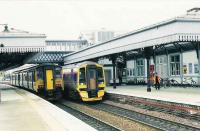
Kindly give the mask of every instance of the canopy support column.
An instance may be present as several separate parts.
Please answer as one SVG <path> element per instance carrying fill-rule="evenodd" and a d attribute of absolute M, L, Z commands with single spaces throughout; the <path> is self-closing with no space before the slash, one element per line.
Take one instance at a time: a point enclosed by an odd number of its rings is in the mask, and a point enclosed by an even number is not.
<path fill-rule="evenodd" d="M 113 55 L 111 57 L 113 68 L 113 89 L 116 89 L 116 57 L 117 56 Z"/>
<path fill-rule="evenodd" d="M 152 46 L 150 47 L 145 47 L 144 50 L 144 55 L 147 61 L 147 92 L 151 92 L 151 88 L 150 77 L 150 57 L 152 56 L 153 52 L 153 47 Z"/>

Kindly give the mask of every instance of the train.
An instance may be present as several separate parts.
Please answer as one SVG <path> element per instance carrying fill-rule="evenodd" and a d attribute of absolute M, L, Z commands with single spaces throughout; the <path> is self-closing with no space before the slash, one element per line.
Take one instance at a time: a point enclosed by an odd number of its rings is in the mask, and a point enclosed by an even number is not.
<path fill-rule="evenodd" d="M 94 62 L 87 61 L 80 63 L 76 64 L 66 65 L 62 67 L 63 81 L 63 88 L 64 96 L 74 99 L 84 101 L 101 101 L 105 93 L 105 89 L 106 85 L 105 76 L 104 70 L 102 65 L 96 63 Z"/>
<path fill-rule="evenodd" d="M 105 77 L 103 66 L 94 62 L 86 61 L 87 62 L 77 63 L 79 64 L 66 65 L 62 67 L 58 65 L 54 64 L 45 64 L 37 65 L 30 67 L 14 71 L 11 75 L 11 84 L 15 86 L 24 88 L 34 92 L 48 100 L 58 100 L 63 96 L 72 99 L 84 101 L 98 101 L 102 100 L 105 93 L 106 82 Z"/>
<path fill-rule="evenodd" d="M 59 100 L 62 96 L 62 76 L 61 71 L 62 67 L 58 65 L 54 64 L 40 64 L 42 65 L 37 65 L 27 68 L 22 69 L 12 72 L 11 77 L 11 84 L 15 86 L 24 88 L 34 92 L 48 100 Z"/>

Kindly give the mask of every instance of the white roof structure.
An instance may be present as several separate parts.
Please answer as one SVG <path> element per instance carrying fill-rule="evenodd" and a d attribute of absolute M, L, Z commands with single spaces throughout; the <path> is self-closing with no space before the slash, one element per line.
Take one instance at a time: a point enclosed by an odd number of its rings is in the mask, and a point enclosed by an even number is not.
<path fill-rule="evenodd" d="M 23 65 L 19 67 L 6 71 L 6 74 L 10 74 L 16 71 L 17 71 L 30 68 L 38 65 L 36 64 L 27 64 Z"/>
<path fill-rule="evenodd" d="M 64 57 L 65 64 L 69 64 L 87 60 L 99 57 L 117 53 L 128 51 L 145 47 L 158 45 L 176 42 L 195 42 L 200 41 L 200 10 L 199 8 L 195 8 L 190 10 L 189 10 L 186 15 L 181 16 L 165 21 L 137 30 L 115 38 L 109 41 L 104 42 L 96 45 L 91 46 L 82 50 L 69 54 Z"/>
<path fill-rule="evenodd" d="M 46 37 L 44 34 L 40 34 L 32 33 L 25 31 L 19 30 L 12 28 L 9 29 L 7 25 L 6 26 L 5 24 L 4 29 L 1 33 L 0 31 L 0 43 L 1 47 L 0 48 L 0 52 L 35 52 L 40 52 L 44 51 L 45 47 L 45 43 Z"/>

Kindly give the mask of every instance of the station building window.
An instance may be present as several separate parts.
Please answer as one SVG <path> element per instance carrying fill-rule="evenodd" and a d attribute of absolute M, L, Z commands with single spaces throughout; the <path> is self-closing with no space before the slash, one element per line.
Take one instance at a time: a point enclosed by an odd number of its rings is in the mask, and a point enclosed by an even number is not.
<path fill-rule="evenodd" d="M 194 73 L 198 74 L 199 73 L 198 64 L 194 64 Z"/>
<path fill-rule="evenodd" d="M 132 76 L 132 69 L 130 69 L 130 76 Z"/>
<path fill-rule="evenodd" d="M 134 76 L 135 75 L 135 71 L 134 68 L 127 68 L 127 76 Z"/>
<path fill-rule="evenodd" d="M 127 69 L 127 76 L 129 76 L 129 69 Z"/>
<path fill-rule="evenodd" d="M 180 55 L 172 55 L 174 56 L 170 56 L 170 74 L 173 75 L 180 75 Z"/>
<path fill-rule="evenodd" d="M 135 73 L 135 70 L 133 68 L 132 70 L 132 74 L 134 77 Z"/>
<path fill-rule="evenodd" d="M 142 59 L 138 59 L 136 62 L 137 76 L 144 76 L 144 70 L 145 72 L 144 67 L 144 60 Z"/>

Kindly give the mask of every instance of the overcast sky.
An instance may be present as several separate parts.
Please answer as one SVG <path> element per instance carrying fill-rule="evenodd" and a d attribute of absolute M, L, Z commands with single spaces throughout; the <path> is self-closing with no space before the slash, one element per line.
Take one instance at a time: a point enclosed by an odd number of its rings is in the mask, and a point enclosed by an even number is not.
<path fill-rule="evenodd" d="M 185 14 L 187 10 L 191 8 L 200 6 L 200 0 L 50 0 L 46 1 L 42 0 L 28 0 L 24 1 L 18 0 L 14 0 L 6 1 L 0 0 L 0 23 L 7 23 L 11 27 L 36 33 L 46 34 L 49 39 L 77 39 L 80 33 L 85 31 L 92 30 L 97 30 L 103 28 L 110 30 L 119 31 L 132 31 L 139 28 L 143 27 L 168 19 L 181 15 Z"/>

